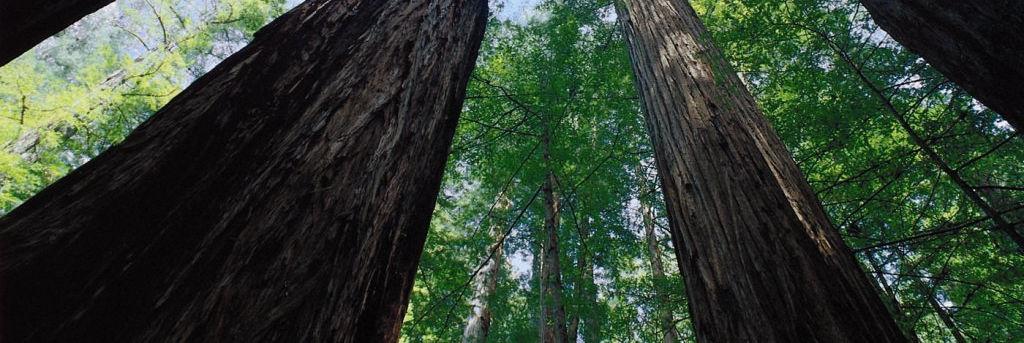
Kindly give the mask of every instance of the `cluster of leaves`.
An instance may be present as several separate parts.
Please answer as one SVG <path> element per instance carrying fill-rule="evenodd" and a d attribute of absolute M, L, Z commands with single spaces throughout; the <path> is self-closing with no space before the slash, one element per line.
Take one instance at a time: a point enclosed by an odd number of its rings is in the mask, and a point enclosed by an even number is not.
<path fill-rule="evenodd" d="M 685 301 L 676 295 L 674 303 L 661 303 L 653 296 L 655 287 L 665 287 L 667 294 L 682 295 L 682 284 L 677 276 L 654 283 L 638 210 L 640 182 L 652 184 L 644 168 L 650 169 L 651 154 L 635 92 L 625 43 L 618 28 L 612 7 L 605 1 L 547 1 L 538 8 L 539 15 L 524 23 L 492 19 L 469 89 L 445 179 L 445 187 L 437 206 L 403 331 L 406 342 L 447 342 L 460 340 L 473 291 L 471 276 L 489 257 L 494 238 L 487 234 L 489 225 L 497 225 L 508 234 L 501 245 L 504 253 L 497 291 L 490 302 L 493 317 L 488 341 L 536 341 L 541 296 L 538 292 L 538 259 L 544 239 L 544 207 L 537 194 L 550 169 L 557 179 L 556 192 L 561 200 L 561 224 L 558 231 L 565 306 L 570 325 L 575 321 L 583 338 L 613 341 L 656 341 L 663 333 L 653 315 L 662 308 L 676 312 L 676 318 L 685 318 Z M 502 196 L 510 199 L 511 207 L 495 218 L 488 215 Z M 551 160 L 545 161 L 542 153 L 545 134 L 550 138 Z M 671 251 L 662 232 L 662 251 Z M 657 196 L 642 199 L 652 207 Z"/>

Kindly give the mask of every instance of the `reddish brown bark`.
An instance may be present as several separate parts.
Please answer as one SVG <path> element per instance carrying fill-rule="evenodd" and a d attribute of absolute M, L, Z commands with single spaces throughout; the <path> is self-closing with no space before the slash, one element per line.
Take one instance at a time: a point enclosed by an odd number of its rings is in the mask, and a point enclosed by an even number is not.
<path fill-rule="evenodd" d="M 370 1 L 310 0 L 265 27 L 250 44 L 190 86 L 121 143 L 84 165 L 0 219 L 0 278 L 3 282 L 3 331 L 5 341 L 260 341 L 356 342 L 396 340 L 461 105 L 486 22 L 486 0 L 408 0 Z"/>
<path fill-rule="evenodd" d="M 3 0 L 0 4 L 0 66 L 4 65 L 19 56 L 47 38 L 59 32 L 85 16 L 92 13 L 113 2 L 113 0 Z"/>
<path fill-rule="evenodd" d="M 684 0 L 628 0 L 619 2 L 619 16 L 630 50 L 637 84 L 645 109 L 645 116 L 666 201 L 673 242 L 686 287 L 697 340 L 706 342 L 906 342 L 872 285 L 836 231 L 793 160 L 734 71 L 730 67 L 691 7 Z"/>

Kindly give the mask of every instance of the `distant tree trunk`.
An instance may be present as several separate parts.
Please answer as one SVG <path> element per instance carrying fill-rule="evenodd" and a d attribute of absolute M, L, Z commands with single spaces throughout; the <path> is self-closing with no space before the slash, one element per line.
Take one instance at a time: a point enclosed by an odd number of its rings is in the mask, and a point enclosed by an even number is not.
<path fill-rule="evenodd" d="M 891 311 L 896 319 L 904 319 L 903 305 L 898 298 L 896 292 L 886 279 L 883 265 L 874 254 L 873 250 L 865 253 L 867 260 L 871 266 L 872 274 L 880 288 L 880 293 L 886 295 L 891 306 Z M 907 323 L 903 329 L 910 342 L 920 342 L 920 339 L 912 323 Z M 900 320 L 899 323 L 905 323 L 909 321 Z"/>
<path fill-rule="evenodd" d="M 555 190 L 557 183 L 552 169 L 551 148 L 551 128 L 547 124 L 549 118 L 547 118 L 542 138 L 543 154 L 543 159 L 547 167 L 549 168 L 543 188 L 543 194 L 545 202 L 544 221 L 545 243 L 543 247 L 542 280 L 545 284 L 543 289 L 541 305 L 544 309 L 546 320 L 541 322 L 542 341 L 547 342 L 553 342 L 562 343 L 566 341 L 567 324 L 563 298 L 563 287 L 561 275 L 558 231 L 560 226 L 560 218 L 561 204 L 559 195 Z"/>
<path fill-rule="evenodd" d="M 3 282 L 3 327 L 6 341 L 334 341 L 339 342 L 396 341 L 468 80 L 487 18 L 486 0 L 312 1 L 304 3 L 261 30 L 250 44 L 199 79 L 117 145 L 38 194 L 0 220 L 0 278 Z"/>
<path fill-rule="evenodd" d="M 503 247 L 504 223 L 500 220 L 509 207 L 508 199 L 503 195 L 499 195 L 494 211 L 490 217 L 490 236 L 493 241 L 486 254 L 491 257 L 479 271 L 473 280 L 474 293 L 471 303 L 471 312 L 463 336 L 463 343 L 486 343 L 492 318 L 490 301 L 497 288 L 497 283 L 503 258 Z"/>
<path fill-rule="evenodd" d="M 957 343 L 967 343 L 967 340 L 951 315 L 947 310 L 936 298 L 934 291 L 929 291 L 927 286 L 923 286 L 921 289 L 928 292 L 922 294 L 927 295 L 927 301 L 946 328 L 949 330 Z"/>
<path fill-rule="evenodd" d="M 690 5 L 682 0 L 627 0 L 619 2 L 619 15 L 630 51 L 665 197 L 674 246 L 686 286 L 697 340 L 709 342 L 785 342 L 808 341 L 831 342 L 902 342 L 906 341 L 870 282 L 835 229 L 788 152 L 761 113 L 754 100 L 720 53 Z"/>
<path fill-rule="evenodd" d="M 1018 131 L 1024 130 L 1024 64 L 1024 37 L 1020 34 L 1024 29 L 1024 2 L 1017 0 L 860 0 L 878 25 L 909 50 L 919 55 L 935 68 L 994 111 L 1001 114 Z"/>
<path fill-rule="evenodd" d="M 4 65 L 49 37 L 59 32 L 84 17 L 113 2 L 113 0 L 4 0 L 0 7 L 0 66 Z"/>
<path fill-rule="evenodd" d="M 581 246 L 577 262 L 580 276 L 575 287 L 578 309 L 569 321 L 566 342 L 576 342 L 581 328 L 583 332 L 583 342 L 600 342 L 600 322 L 595 307 L 597 303 L 597 291 L 594 279 L 594 268 L 593 255 L 587 245 L 590 241 L 591 226 L 588 218 L 582 218 L 579 230 Z"/>
<path fill-rule="evenodd" d="M 661 252 L 655 227 L 653 208 L 648 203 L 645 197 L 641 197 L 640 202 L 640 210 L 645 231 L 645 238 L 651 263 L 653 277 L 657 281 L 666 280 L 666 275 L 664 265 L 661 256 Z M 663 343 L 674 343 L 679 341 L 679 334 L 671 311 L 666 308 L 667 304 L 671 303 L 667 295 L 660 289 L 655 288 L 655 298 L 661 307 L 658 312 L 659 319 L 663 335 Z M 647 194 L 645 187 L 641 187 L 641 194 Z"/>

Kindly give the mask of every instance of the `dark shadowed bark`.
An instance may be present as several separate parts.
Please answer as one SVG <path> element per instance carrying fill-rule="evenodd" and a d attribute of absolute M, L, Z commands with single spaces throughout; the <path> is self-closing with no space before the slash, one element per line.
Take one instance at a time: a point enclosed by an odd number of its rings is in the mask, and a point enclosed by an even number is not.
<path fill-rule="evenodd" d="M 877 24 L 896 40 L 908 49 L 924 58 L 927 62 L 994 111 L 1001 114 L 1017 131 L 1024 130 L 1024 62 L 1024 14 L 1024 1 L 1014 0 L 860 0 Z"/>
<path fill-rule="evenodd" d="M 0 0 L 0 66 L 5 65 L 47 38 L 59 32 L 85 16 L 92 13 L 113 2 L 113 0 Z"/>
<path fill-rule="evenodd" d="M 0 273 L 5 341 L 123 342 L 130 341 L 224 341 L 385 342 L 396 341 L 460 108 L 486 22 L 486 0 L 411 0 L 371 1 L 310 0 L 260 30 L 253 42 L 198 80 L 117 145 L 38 194 L 0 220 Z"/>
<path fill-rule="evenodd" d="M 751 96 L 715 46 L 693 9 L 683 0 L 628 0 L 619 2 L 619 16 L 630 49 L 637 85 L 645 107 L 645 116 L 666 201 L 673 242 L 686 287 L 697 340 L 709 342 L 906 342 L 872 285 L 836 231 L 793 160 L 760 111 Z"/>

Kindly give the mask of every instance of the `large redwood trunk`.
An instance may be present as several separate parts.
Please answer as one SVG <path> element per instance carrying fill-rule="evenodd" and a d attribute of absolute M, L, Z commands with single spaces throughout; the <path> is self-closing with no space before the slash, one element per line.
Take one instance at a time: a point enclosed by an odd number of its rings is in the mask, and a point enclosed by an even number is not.
<path fill-rule="evenodd" d="M 1024 1 L 1014 0 L 860 0 L 880 27 L 909 50 L 919 55 L 935 68 L 994 111 L 1001 114 L 1017 131 L 1024 130 L 1024 42 Z"/>
<path fill-rule="evenodd" d="M 406 0 L 372 1 L 310 0 L 265 27 L 250 44 L 190 86 L 121 143 L 49 187 L 0 220 L 0 277 L 2 281 L 3 331 L 5 341 L 123 342 L 128 341 L 274 341 L 335 342 L 396 341 L 469 75 L 474 63 L 487 16 L 485 0 Z"/>
<path fill-rule="evenodd" d="M 692 8 L 683 0 L 628 0 L 620 2 L 619 15 L 630 51 L 665 197 L 675 250 L 686 285 L 697 340 L 707 342 L 899 342 L 906 340 L 813 194 L 796 165 L 763 116 L 747 90 L 714 45 Z"/>
<path fill-rule="evenodd" d="M 0 67 L 19 56 L 47 38 L 59 32 L 85 16 L 92 13 L 113 2 L 113 0 L 3 0 L 0 4 Z"/>

